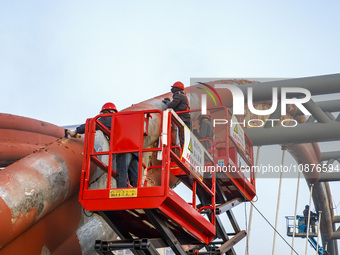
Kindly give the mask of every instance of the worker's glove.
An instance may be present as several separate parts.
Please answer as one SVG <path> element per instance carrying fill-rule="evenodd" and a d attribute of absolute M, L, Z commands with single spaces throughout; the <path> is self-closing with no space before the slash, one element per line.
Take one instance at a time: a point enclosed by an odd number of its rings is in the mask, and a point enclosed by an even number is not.
<path fill-rule="evenodd" d="M 170 101 L 170 99 L 169 98 L 165 98 L 161 101 L 166 105 L 168 105 Z"/>
<path fill-rule="evenodd" d="M 76 137 L 77 135 L 77 131 L 75 130 L 71 130 L 73 131 L 69 130 L 69 132 L 68 132 L 70 137 Z"/>

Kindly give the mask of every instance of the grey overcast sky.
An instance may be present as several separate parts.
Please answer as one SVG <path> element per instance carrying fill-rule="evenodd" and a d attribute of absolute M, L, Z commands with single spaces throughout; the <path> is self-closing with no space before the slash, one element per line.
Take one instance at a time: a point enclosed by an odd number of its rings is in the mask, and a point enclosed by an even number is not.
<path fill-rule="evenodd" d="M 99 1 L 71 1 L 67 0 L 51 1 L 34 1 L 2 0 L 0 4 L 0 75 L 1 93 L 0 108 L 2 112 L 26 116 L 61 125 L 81 123 L 88 117 L 97 114 L 103 103 L 111 100 L 121 109 L 149 98 L 169 91 L 169 86 L 175 81 L 180 80 L 188 85 L 191 77 L 272 77 L 276 78 L 312 76 L 339 72 L 340 18 L 338 14 L 340 5 L 338 1 L 151 1 L 119 1 L 115 0 Z"/>
<path fill-rule="evenodd" d="M 340 65 L 340 1 L 291 1 L 254 1 L 246 0 L 242 1 L 216 0 L 212 1 L 190 0 L 155 1 L 117 0 L 63 0 L 55 1 L 37 0 L 33 1 L 13 0 L 1 0 L 0 5 L 0 82 L 1 86 L 0 101 L 0 111 L 29 117 L 60 125 L 79 124 L 98 113 L 104 102 L 113 101 L 120 110 L 131 105 L 169 91 L 170 85 L 178 79 L 188 85 L 191 77 L 226 77 L 293 78 L 338 73 Z M 259 207 L 274 224 L 278 179 L 258 180 Z M 254 215 L 253 229 L 255 238 L 252 242 L 251 254 L 271 254 L 273 232 L 260 217 Z M 293 215 L 294 209 L 296 179 L 287 179 L 282 215 L 280 215 L 280 232 L 285 236 L 284 213 Z M 290 254 L 290 250 L 277 237 L 277 254 Z M 303 179 L 304 191 L 299 210 L 308 202 L 308 192 Z M 237 216 L 245 219 L 244 212 L 250 209 L 243 206 Z M 238 254 L 244 254 L 244 241 L 238 248 Z M 304 254 L 304 239 L 294 243 L 302 242 L 299 253 Z M 278 150 L 275 164 L 280 164 L 280 148 Z M 266 161 L 266 149 L 260 157 Z"/>

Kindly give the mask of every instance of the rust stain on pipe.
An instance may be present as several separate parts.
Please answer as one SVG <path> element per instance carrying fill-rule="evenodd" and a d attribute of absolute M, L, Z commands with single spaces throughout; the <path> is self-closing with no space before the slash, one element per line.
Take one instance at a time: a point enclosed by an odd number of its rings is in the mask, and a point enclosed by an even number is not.
<path fill-rule="evenodd" d="M 59 205 L 73 195 L 78 193 L 79 189 L 79 184 L 82 161 L 83 141 L 79 139 L 62 139 L 20 160 L 9 166 L 0 172 L 0 209 L 1 213 L 0 222 L 0 246 L 3 246 L 12 240 L 37 222 Z"/>
<path fill-rule="evenodd" d="M 82 254 L 79 240 L 77 240 L 76 233 L 81 216 L 82 208 L 78 200 L 78 195 L 74 195 L 56 208 L 26 231 L 24 232 L 13 241 L 9 243 L 0 250 L 0 255 L 17 254 L 22 254 L 23 252 L 28 255 L 33 255 L 40 254 L 44 250 L 50 252 L 53 254 Z"/>

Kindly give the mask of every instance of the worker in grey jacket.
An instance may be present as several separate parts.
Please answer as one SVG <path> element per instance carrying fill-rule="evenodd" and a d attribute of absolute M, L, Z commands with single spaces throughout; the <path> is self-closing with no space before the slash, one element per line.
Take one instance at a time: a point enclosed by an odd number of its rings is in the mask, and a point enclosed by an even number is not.
<path fill-rule="evenodd" d="M 208 139 L 212 141 L 213 135 L 213 127 L 211 123 L 211 116 L 209 111 L 208 110 L 206 115 L 200 115 L 199 118 L 199 130 L 198 132 L 195 128 L 193 132 L 199 140 L 204 139 Z M 210 141 L 206 141 L 201 141 L 202 145 L 207 149 L 211 149 L 211 145 Z"/>

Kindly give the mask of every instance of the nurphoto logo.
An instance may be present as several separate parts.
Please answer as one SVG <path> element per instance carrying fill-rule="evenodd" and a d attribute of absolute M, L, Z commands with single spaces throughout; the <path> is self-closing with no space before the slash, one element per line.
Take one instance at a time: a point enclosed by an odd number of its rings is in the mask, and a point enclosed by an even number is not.
<path fill-rule="evenodd" d="M 255 108 L 253 98 L 253 87 L 247 87 L 247 104 L 249 111 L 255 115 L 263 116 L 272 114 L 277 108 L 279 99 L 280 97 L 281 115 L 283 116 L 287 114 L 286 109 L 286 105 L 295 105 L 304 115 L 311 115 L 310 112 L 302 105 L 311 99 L 311 95 L 310 91 L 304 88 L 294 87 L 282 87 L 280 90 L 281 93 L 279 98 L 278 87 L 272 87 L 272 103 L 270 108 L 261 110 Z M 211 89 L 217 96 L 221 103 L 221 99 L 217 92 L 214 88 L 223 88 L 227 89 L 232 93 L 233 101 L 233 107 L 232 111 L 234 115 L 245 115 L 244 107 L 245 98 L 242 90 L 238 86 L 229 84 L 215 84 L 214 87 L 203 83 L 199 84 L 205 85 Z M 207 89 L 199 88 L 207 93 L 201 95 L 201 114 L 207 114 L 207 94 L 212 98 L 216 106 L 216 101 L 212 94 Z M 265 121 L 258 119 L 251 119 L 247 121 L 248 126 L 253 127 L 261 127 L 265 125 Z M 299 123 L 294 119 L 283 119 L 280 124 L 284 127 L 294 127 Z M 213 126 L 224 124 L 228 124 L 228 120 L 224 119 L 213 119 Z M 246 119 L 238 123 L 235 118 L 229 121 L 231 126 L 239 124 L 246 128 Z M 298 98 L 287 98 L 287 93 L 298 93 L 304 95 Z M 276 122 L 280 121 L 280 119 L 267 119 L 266 122 L 271 123 L 272 127 L 276 125 Z"/>

